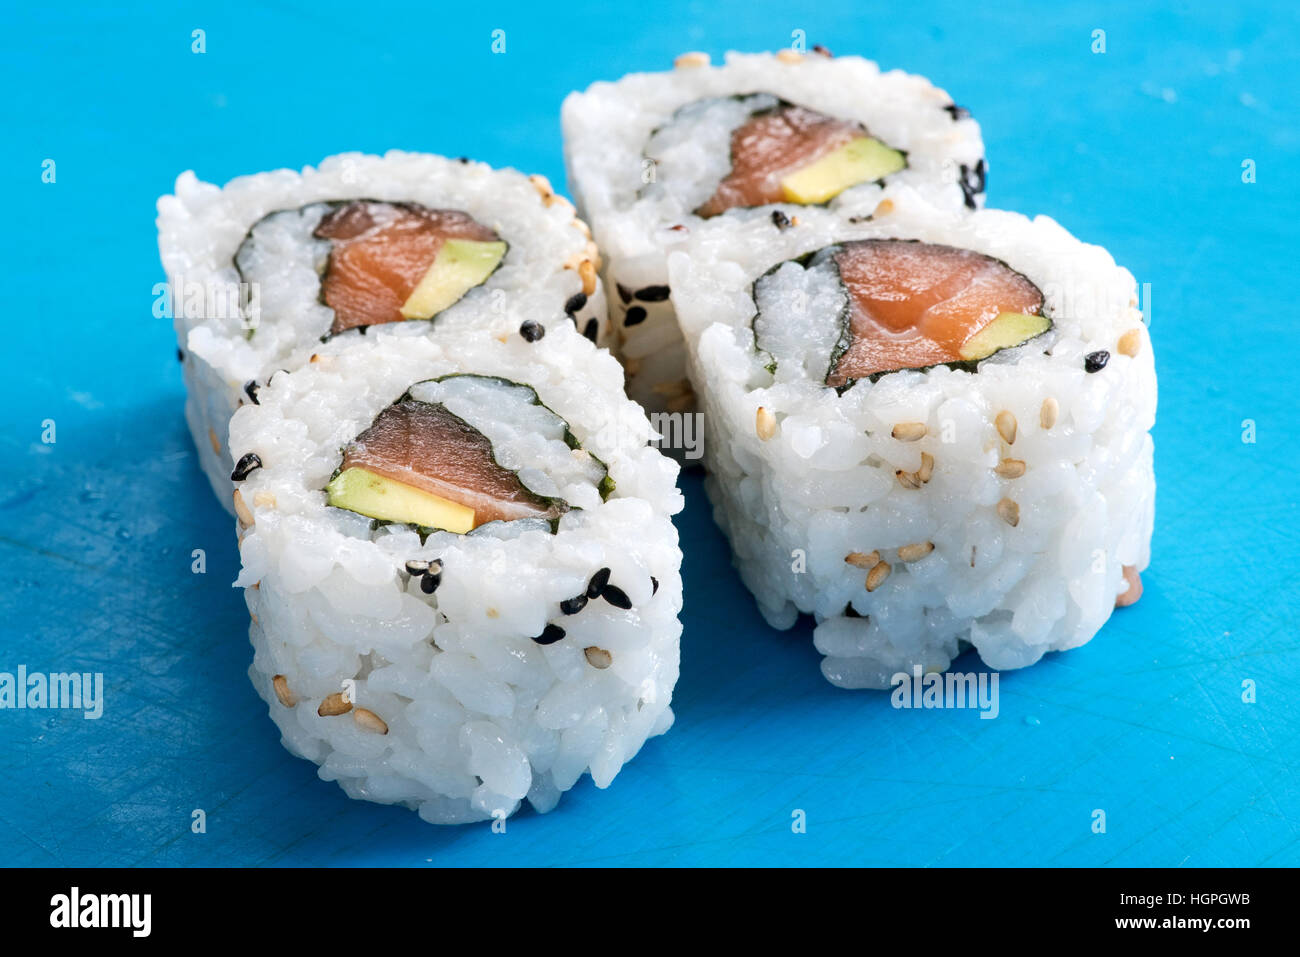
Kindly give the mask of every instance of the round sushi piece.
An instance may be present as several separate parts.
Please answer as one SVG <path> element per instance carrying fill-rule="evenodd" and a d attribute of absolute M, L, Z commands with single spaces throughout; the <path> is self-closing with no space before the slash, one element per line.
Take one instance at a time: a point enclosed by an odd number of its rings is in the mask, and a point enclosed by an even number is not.
<path fill-rule="evenodd" d="M 250 676 L 291 753 L 317 763 L 322 779 L 336 781 L 352 797 L 408 806 L 432 823 L 461 823 L 510 815 L 525 801 L 545 813 L 586 773 L 603 789 L 646 740 L 672 725 L 671 699 L 679 668 L 680 552 L 671 516 L 682 508 L 676 464 L 646 444 L 652 433 L 643 412 L 622 394 L 621 368 L 555 312 L 540 337 L 525 336 L 517 313 L 473 337 L 436 329 L 427 336 L 327 342 L 304 367 L 275 377 L 231 422 L 242 569 L 254 655 Z"/>
<path fill-rule="evenodd" d="M 752 224 L 726 241 L 713 237 L 673 254 L 668 266 L 704 417 L 706 486 L 742 577 L 773 627 L 789 628 L 803 612 L 815 618 L 814 638 L 827 679 L 843 687 L 887 687 L 898 672 L 942 670 L 969 645 L 994 669 L 1013 669 L 1090 640 L 1117 607 L 1136 601 L 1149 559 L 1155 495 L 1151 434 L 1157 402 L 1152 347 L 1137 302 L 1135 279 L 1101 248 L 1080 242 L 1052 220 L 993 210 L 954 215 L 901 186 L 890 189 L 869 221 L 849 225 L 825 212 L 809 212 L 790 230 Z"/>
<path fill-rule="evenodd" d="M 882 72 L 876 64 L 863 58 L 786 50 L 776 54 L 728 54 L 724 65 L 712 67 L 700 53 L 682 56 L 672 72 L 633 74 L 613 83 L 601 82 L 565 99 L 563 121 L 569 182 L 582 215 L 590 222 L 605 257 L 616 349 L 628 369 L 629 393 L 649 409 L 674 412 L 691 407 L 685 377 L 685 351 L 676 325 L 666 266 L 667 256 L 698 233 L 759 222 L 786 228 L 809 210 L 827 208 L 847 218 L 872 212 L 886 184 L 910 185 L 938 206 L 971 210 L 982 206 L 987 171 L 979 125 L 943 91 L 924 78 L 897 71 Z"/>
<path fill-rule="evenodd" d="M 597 273 L 599 258 L 586 226 L 544 179 L 465 160 L 394 151 L 381 156 L 341 154 L 299 172 L 284 170 L 237 178 L 221 189 L 184 172 L 173 193 L 158 200 L 159 241 L 188 393 L 186 415 L 206 473 L 223 504 L 230 503 L 232 456 L 226 442 L 229 417 L 238 406 L 258 402 L 260 390 L 277 371 L 296 369 L 327 340 L 353 341 L 362 336 L 419 337 L 436 327 L 464 328 L 501 309 L 506 297 L 538 316 L 562 310 L 576 328 L 594 341 L 603 339 L 607 325 L 604 295 Z"/>

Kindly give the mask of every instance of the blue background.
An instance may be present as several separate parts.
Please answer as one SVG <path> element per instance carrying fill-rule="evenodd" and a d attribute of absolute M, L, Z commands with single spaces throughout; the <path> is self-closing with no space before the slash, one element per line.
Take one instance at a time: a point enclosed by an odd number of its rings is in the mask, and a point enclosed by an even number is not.
<path fill-rule="evenodd" d="M 6 224 L 0 235 L 5 294 L 0 446 L 0 669 L 104 671 L 108 705 L 101 721 L 59 711 L 0 711 L 0 861 L 11 864 L 983 864 L 1274 865 L 1300 863 L 1297 439 L 1295 282 L 1298 232 L 1297 15 L 1294 3 L 1185 4 L 1140 11 L 1132 4 L 718 3 L 362 4 L 298 0 L 238 10 L 229 4 L 7 6 L 1 36 Z M 983 722 L 971 711 L 893 711 L 886 695 L 838 691 L 822 680 L 807 626 L 782 634 L 765 627 L 733 571 L 696 477 L 684 478 L 685 631 L 675 730 L 654 742 L 602 793 L 585 778 L 552 815 L 520 814 L 500 836 L 485 826 L 436 829 L 405 810 L 353 802 L 286 752 L 244 674 L 250 657 L 231 521 L 210 496 L 181 417 L 182 389 L 170 322 L 150 316 L 158 266 L 153 202 L 188 167 L 210 182 L 280 166 L 299 167 L 341 150 L 425 149 L 540 172 L 563 184 L 558 108 L 566 91 L 629 71 L 666 68 L 680 51 L 779 48 L 799 29 L 813 42 L 931 76 L 982 122 L 990 161 L 989 204 L 1054 216 L 1083 239 L 1105 245 L 1150 288 L 1161 393 L 1156 442 L 1159 489 L 1154 558 L 1141 604 L 1116 616 L 1090 645 L 1001 678 L 1001 717 Z M 190 574 L 191 549 L 207 550 L 207 575 Z M 191 809 L 206 809 L 207 834 L 190 833 Z M 506 30 L 506 54 L 490 53 L 493 29 Z M 57 443 L 41 443 L 42 420 L 57 422 Z M 793 810 L 807 812 L 807 834 L 791 833 Z M 1107 812 L 1107 833 L 1091 833 L 1093 809 Z M 206 30 L 206 54 L 191 53 L 193 29 Z M 57 182 L 41 183 L 44 159 L 57 161 Z M 1255 160 L 1258 182 L 1242 183 L 1243 160 Z M 1244 680 L 1256 682 L 1258 702 L 1242 703 Z M 1106 53 L 1090 52 L 1097 29 L 1106 31 Z M 1244 419 L 1255 421 L 1257 442 L 1242 442 Z"/>

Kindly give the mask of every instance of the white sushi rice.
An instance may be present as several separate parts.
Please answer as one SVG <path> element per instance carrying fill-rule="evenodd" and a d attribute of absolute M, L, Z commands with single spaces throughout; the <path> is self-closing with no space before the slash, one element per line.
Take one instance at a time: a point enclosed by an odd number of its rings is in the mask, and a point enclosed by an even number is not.
<path fill-rule="evenodd" d="M 442 328 L 420 337 L 375 337 L 320 345 L 315 361 L 275 379 L 230 421 L 230 442 L 236 458 L 255 452 L 262 462 L 236 489 L 242 569 L 235 585 L 245 588 L 255 653 L 250 675 L 291 752 L 319 764 L 321 778 L 336 781 L 351 797 L 409 806 L 430 822 L 459 823 L 512 814 L 524 800 L 545 812 L 585 773 L 604 788 L 649 737 L 665 732 L 674 720 L 670 702 L 679 667 L 680 551 L 671 516 L 682 508 L 674 463 L 646 444 L 653 433 L 642 411 L 622 393 L 622 372 L 614 358 L 582 337 L 559 311 L 551 313 L 543 339 L 529 344 L 517 331 L 522 318 L 512 305 L 469 335 Z M 422 543 L 414 527 L 378 524 L 356 513 L 327 506 L 324 487 L 341 461 L 341 449 L 414 384 L 413 395 L 474 419 L 513 468 L 532 469 L 532 482 L 548 481 L 577 508 L 562 515 L 556 532 L 537 520 L 489 523 L 464 536 L 435 531 Z M 518 404 L 497 396 L 498 422 L 470 380 L 425 381 L 454 373 L 496 376 L 532 387 L 590 453 L 604 462 L 617 487 L 602 503 L 583 452 L 570 452 L 535 405 L 512 427 Z M 583 592 L 601 567 L 632 602 L 627 611 L 596 597 L 576 614 L 563 615 L 559 603 Z M 441 582 L 431 595 L 404 568 L 409 560 L 442 562 Z M 353 709 L 324 717 L 317 711 L 328 696 L 347 692 Z M 547 646 L 534 641 L 551 622 L 565 629 L 565 637 Z M 556 454 L 584 460 L 579 468 L 556 465 Z"/>
<path fill-rule="evenodd" d="M 872 221 L 850 226 L 824 211 L 806 210 L 799 225 L 778 233 L 757 222 L 725 235 L 700 233 L 668 260 L 673 299 L 690 351 L 692 380 L 704 413 L 706 485 L 742 576 L 771 625 L 788 629 L 801 612 L 813 615 L 826 678 L 843 687 L 884 687 L 899 671 L 944 669 L 968 643 L 996 670 L 1028 666 L 1046 653 L 1087 643 L 1107 620 L 1125 584 L 1123 566 L 1147 567 L 1154 511 L 1151 429 L 1156 411 L 1156 380 L 1151 344 L 1138 309 L 1135 280 L 1104 249 L 1078 241 L 1051 219 L 988 209 L 967 215 L 932 206 L 907 187 L 890 187 Z M 753 283 L 775 265 L 840 241 L 865 238 L 906 238 L 957 246 L 999 258 L 1040 286 L 1055 327 L 1049 355 L 1032 345 L 987 359 L 975 374 L 942 367 L 860 381 L 841 395 L 824 385 L 825 362 L 779 361 L 774 375 L 764 367 L 770 356 L 755 350 Z M 784 308 L 796 326 L 800 309 L 821 308 L 816 297 L 799 290 L 802 301 L 765 303 L 765 322 Z M 865 570 L 845 558 L 874 552 L 890 567 L 868 592 Z M 924 467 L 923 453 L 933 458 L 932 475 L 918 488 L 905 487 L 895 473 L 915 474 Z M 926 434 L 914 442 L 893 438 L 896 424 L 923 423 Z M 994 470 L 1004 458 L 1025 462 L 1024 475 L 1005 479 Z M 1083 357 L 1104 349 L 1111 354 L 1103 370 L 1086 373 Z M 1015 418 L 1014 442 L 1007 444 L 996 423 L 1003 412 Z"/>
<path fill-rule="evenodd" d="M 770 227 L 774 211 L 800 218 L 809 207 L 786 203 L 730 211 L 706 221 L 691 213 L 729 171 L 729 131 L 744 119 L 745 111 L 738 100 L 691 108 L 703 100 L 764 92 L 836 118 L 861 122 L 872 135 L 907 153 L 907 168 L 887 178 L 886 183 L 912 186 L 938 206 L 963 209 L 968 198 L 960 183 L 982 187 L 985 167 L 980 129 L 974 119 L 947 111 L 953 98 L 925 78 L 879 67 L 863 57 L 798 56 L 787 50 L 780 55 L 727 53 L 725 65 L 684 67 L 669 72 L 632 74 L 616 82 L 599 82 L 566 98 L 562 114 L 569 185 L 581 214 L 589 221 L 606 263 L 606 287 L 621 290 L 610 297 L 615 349 L 628 367 L 628 392 L 650 410 L 665 410 L 685 372 L 685 356 L 670 300 L 639 297 L 638 291 L 668 284 L 666 258 L 694 234 L 760 222 Z M 881 183 L 866 183 L 839 194 L 827 207 L 845 217 L 870 213 L 882 195 Z M 649 162 L 644 151 L 654 137 L 657 162 Z M 972 204 L 983 205 L 982 191 L 970 196 Z"/>
<path fill-rule="evenodd" d="M 296 369 L 319 349 L 333 312 L 318 301 L 319 284 L 310 229 L 265 229 L 268 249 L 256 251 L 260 274 L 275 277 L 253 289 L 244 288 L 234 260 L 251 228 L 270 213 L 331 201 L 362 199 L 415 202 L 431 208 L 462 210 L 510 243 L 505 259 L 489 279 L 431 321 L 415 320 L 368 327 L 367 336 L 408 338 L 426 336 L 433 327 L 467 328 L 490 310 L 500 312 L 507 296 L 524 315 L 549 316 L 585 289 L 581 270 L 599 268 L 599 258 L 586 226 L 542 178 L 432 155 L 391 151 L 384 155 L 340 154 L 301 171 L 281 170 L 237 178 L 221 188 L 186 172 L 177 179 L 175 193 L 158 200 L 159 247 L 172 294 L 172 308 L 187 392 L 186 416 L 205 470 L 219 499 L 229 507 L 233 461 L 225 440 L 230 416 L 239 405 L 250 402 L 245 383 L 263 384 L 276 371 Z M 605 338 L 607 322 L 603 287 L 598 283 L 571 321 L 586 330 L 594 319 L 597 339 Z M 354 342 L 363 332 L 352 329 L 337 338 Z"/>

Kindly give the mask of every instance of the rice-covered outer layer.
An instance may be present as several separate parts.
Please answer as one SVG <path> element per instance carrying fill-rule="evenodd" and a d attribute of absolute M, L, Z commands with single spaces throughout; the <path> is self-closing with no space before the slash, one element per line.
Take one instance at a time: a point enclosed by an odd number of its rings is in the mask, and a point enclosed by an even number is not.
<path fill-rule="evenodd" d="M 642 154 L 653 133 L 671 122 L 678 109 L 704 99 L 765 92 L 839 119 L 861 122 L 874 137 L 907 154 L 907 168 L 888 177 L 888 183 L 913 186 L 938 205 L 955 208 L 982 205 L 985 168 L 982 137 L 977 122 L 955 107 L 950 95 L 924 78 L 897 70 L 883 71 L 874 62 L 855 56 L 798 55 L 789 50 L 776 54 L 728 53 L 723 66 L 698 65 L 687 56 L 673 72 L 631 74 L 616 82 L 599 82 L 565 99 L 562 115 L 569 186 L 581 213 L 591 225 L 603 255 L 616 351 L 628 366 L 630 394 L 648 408 L 674 410 L 668 403 L 682 392 L 673 386 L 685 375 L 685 356 L 670 300 L 656 295 L 668 281 L 666 258 L 703 226 L 772 221 L 774 211 L 792 219 L 816 208 L 787 203 L 732 210 L 711 220 L 700 219 L 675 191 L 650 181 L 661 174 Z M 883 194 L 880 182 L 852 186 L 827 205 L 844 217 L 871 212 Z M 714 146 L 711 154 L 679 158 L 678 167 L 709 171 L 723 152 Z M 702 151 L 715 137 L 694 136 Z"/>
<path fill-rule="evenodd" d="M 619 364 L 568 326 L 561 313 L 542 340 L 530 343 L 510 328 L 516 314 L 489 335 L 370 339 L 323 346 L 313 362 L 262 389 L 259 405 L 244 406 L 231 419 L 230 438 L 236 457 L 255 452 L 261 462 L 236 489 L 242 569 L 236 584 L 245 588 L 255 655 L 250 675 L 292 753 L 316 762 L 324 779 L 337 781 L 352 797 L 410 806 L 431 822 L 456 823 L 513 813 L 524 799 L 545 812 L 587 771 L 604 788 L 647 739 L 672 725 L 670 701 L 679 668 L 680 552 L 671 516 L 682 508 L 675 464 L 645 444 L 652 433 L 643 412 L 623 395 Z M 532 385 L 541 401 L 566 420 L 582 447 L 605 462 L 616 487 L 604 503 L 592 488 L 560 519 L 556 533 L 526 521 L 485 525 L 466 536 L 434 531 L 423 544 L 412 526 L 377 524 L 350 511 L 327 507 L 323 489 L 340 462 L 340 450 L 414 383 L 462 371 Z M 576 613 L 563 615 L 559 603 L 582 593 L 602 567 L 627 597 L 630 609 L 596 598 Z M 440 561 L 441 581 L 431 595 L 405 570 L 407 561 Z M 329 714 L 331 697 L 343 694 L 355 705 L 348 713 Z M 550 622 L 565 629 L 561 641 L 537 643 Z"/>
<path fill-rule="evenodd" d="M 228 422 L 235 409 L 252 401 L 244 388 L 249 381 L 260 385 L 276 371 L 297 368 L 319 349 L 322 332 L 318 275 L 311 268 L 285 268 L 271 289 L 259 289 L 257 328 L 250 336 L 247 311 L 240 308 L 241 280 L 234 258 L 252 227 L 269 214 L 321 202 L 366 199 L 419 203 L 430 208 L 462 210 L 510 243 L 504 261 L 488 280 L 431 321 L 394 322 L 341 334 L 343 342 L 363 335 L 400 338 L 426 336 L 433 327 L 473 325 L 489 308 L 499 313 L 507 296 L 526 314 L 542 317 L 580 301 L 570 319 L 603 340 L 607 323 L 604 293 L 596 273 L 601 264 L 589 231 L 568 201 L 554 192 L 544 178 L 433 155 L 390 151 L 384 155 L 340 154 L 299 171 L 285 169 L 236 178 L 223 187 L 201 181 L 191 171 L 180 175 L 173 194 L 158 199 L 159 247 L 172 294 L 172 308 L 187 392 L 186 414 L 204 469 L 221 501 L 229 505 L 233 461 L 225 442 Z M 302 255 L 301 248 L 282 250 L 287 262 Z"/>
<path fill-rule="evenodd" d="M 1126 586 L 1124 567 L 1146 568 L 1155 510 L 1151 430 L 1156 412 L 1156 378 L 1150 341 L 1137 304 L 1135 280 L 1103 248 L 1079 242 L 1052 219 L 987 209 L 964 217 L 934 208 L 908 189 L 891 189 L 871 221 L 849 228 L 827 215 L 806 215 L 795 229 L 701 237 L 669 261 L 675 300 L 691 353 L 691 375 L 704 412 L 707 485 L 717 520 L 731 540 L 735 563 L 771 625 L 788 629 L 801 611 L 816 616 L 815 640 L 828 680 L 845 687 L 884 687 L 898 671 L 944 669 L 968 642 L 997 670 L 1031 665 L 1045 652 L 1083 645 L 1102 627 Z M 975 373 L 940 367 L 859 381 L 841 395 L 788 361 L 769 372 L 752 336 L 753 282 L 775 264 L 846 239 L 904 238 L 963 247 L 1001 259 L 1039 286 L 1055 326 L 1049 354 L 1031 345 L 983 361 Z M 1086 356 L 1109 352 L 1104 368 L 1089 373 Z"/>

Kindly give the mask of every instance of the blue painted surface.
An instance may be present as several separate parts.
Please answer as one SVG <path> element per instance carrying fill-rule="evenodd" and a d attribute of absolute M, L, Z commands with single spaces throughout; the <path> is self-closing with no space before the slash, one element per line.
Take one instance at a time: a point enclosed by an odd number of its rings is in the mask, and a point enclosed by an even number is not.
<path fill-rule="evenodd" d="M 1062 864 L 1300 864 L 1298 587 L 1295 267 L 1300 201 L 1294 73 L 1300 35 L 1294 4 L 1136 9 L 1133 4 L 791 3 L 608 5 L 577 0 L 560 5 L 270 3 L 239 12 L 230 4 L 173 3 L 158 11 L 84 4 L 8 7 L 0 40 L 5 138 L 0 163 L 9 215 L 0 239 L 6 291 L 0 494 L 0 669 L 104 671 L 108 705 L 98 722 L 68 712 L 0 711 L 0 861 L 11 864 Z M 683 49 L 774 48 L 798 28 L 813 42 L 932 76 L 983 122 L 991 165 L 990 204 L 1053 215 L 1082 238 L 1105 245 L 1151 289 L 1161 397 L 1156 439 L 1160 509 L 1144 601 L 1114 619 L 1091 645 L 1001 678 L 1001 717 L 983 722 L 972 712 L 896 712 L 884 695 L 838 691 L 821 680 L 806 626 L 784 634 L 766 628 L 734 574 L 696 479 L 684 480 L 687 607 L 677 722 L 601 793 L 586 780 L 550 815 L 521 814 L 501 837 L 485 827 L 434 829 L 404 810 L 352 802 L 284 751 L 244 675 L 250 656 L 230 522 L 210 497 L 181 419 L 182 388 L 168 321 L 151 317 L 157 263 L 152 203 L 188 167 L 210 182 L 352 149 L 418 148 L 519 166 L 563 183 L 557 108 L 567 90 L 632 70 L 664 68 Z M 207 834 L 190 834 L 191 809 L 207 810 Z M 190 574 L 193 548 L 208 553 L 207 575 Z M 507 53 L 489 51 L 494 28 L 506 29 Z M 205 29 L 207 53 L 191 53 L 191 30 Z M 57 161 L 57 183 L 40 182 L 44 159 Z M 807 834 L 791 833 L 793 810 L 807 812 Z M 56 420 L 57 443 L 40 442 L 44 419 Z M 1090 831 L 1095 808 L 1107 812 L 1107 834 Z M 1243 160 L 1255 160 L 1258 182 L 1242 183 Z M 1242 443 L 1242 420 L 1255 420 L 1257 442 Z M 1092 53 L 1093 30 L 1106 30 L 1106 53 Z M 1241 701 L 1246 679 L 1257 683 L 1257 703 Z"/>

